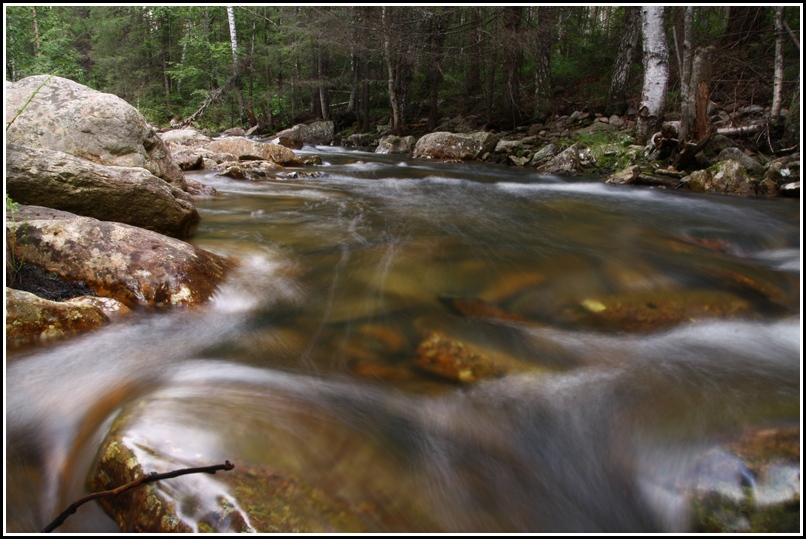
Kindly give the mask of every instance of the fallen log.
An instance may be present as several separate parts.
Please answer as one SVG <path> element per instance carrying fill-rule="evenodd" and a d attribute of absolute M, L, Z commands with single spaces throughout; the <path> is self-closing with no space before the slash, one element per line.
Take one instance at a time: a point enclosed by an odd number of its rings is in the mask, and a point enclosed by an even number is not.
<path fill-rule="evenodd" d="M 730 127 L 718 128 L 716 132 L 719 134 L 727 136 L 740 136 L 757 133 L 765 129 L 765 124 L 755 124 L 753 125 L 742 126 L 736 127 Z"/>

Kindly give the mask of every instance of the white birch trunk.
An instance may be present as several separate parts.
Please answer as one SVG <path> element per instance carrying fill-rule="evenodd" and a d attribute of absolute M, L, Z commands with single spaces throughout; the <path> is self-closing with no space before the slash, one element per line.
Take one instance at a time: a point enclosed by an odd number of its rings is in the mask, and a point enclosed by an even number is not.
<path fill-rule="evenodd" d="M 639 143 L 644 145 L 650 136 L 661 124 L 666 103 L 666 97 L 668 85 L 668 52 L 663 24 L 664 6 L 643 6 L 642 11 L 642 24 L 644 55 L 643 59 L 644 71 L 644 81 L 637 128 Z"/>
<path fill-rule="evenodd" d="M 782 101 L 783 73 L 783 38 L 784 34 L 783 19 L 783 6 L 774 6 L 775 14 L 775 35 L 776 33 L 775 48 L 774 81 L 773 92 L 773 98 L 771 108 L 771 117 L 775 118 L 779 116 L 781 111 Z"/>
<path fill-rule="evenodd" d="M 227 6 L 226 8 L 228 17 L 232 51 L 234 71 L 237 73 L 238 71 L 238 46 L 236 28 L 235 21 L 234 10 L 233 6 Z"/>

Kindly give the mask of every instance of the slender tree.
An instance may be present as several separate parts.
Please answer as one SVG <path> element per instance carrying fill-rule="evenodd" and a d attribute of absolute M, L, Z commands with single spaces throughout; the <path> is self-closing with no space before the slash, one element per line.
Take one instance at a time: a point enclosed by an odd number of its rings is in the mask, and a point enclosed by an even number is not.
<path fill-rule="evenodd" d="M 502 128 L 512 128 L 521 122 L 521 115 L 519 99 L 520 89 L 520 70 L 523 59 L 523 45 L 520 30 L 523 18 L 524 7 L 520 6 L 508 6 L 503 8 L 503 75 L 502 100 Z"/>
<path fill-rule="evenodd" d="M 691 87 L 692 55 L 692 34 L 694 6 L 688 6 L 683 8 L 684 12 L 683 35 L 683 50 L 681 66 L 680 79 L 681 92 L 680 96 L 681 102 L 681 125 L 679 135 L 679 140 L 684 143 L 687 139 L 695 108 L 694 103 L 694 97 L 695 91 Z"/>
<path fill-rule="evenodd" d="M 553 35 L 555 8 L 546 6 L 537 7 L 537 29 L 535 59 L 535 120 L 543 121 L 551 115 L 553 106 L 551 86 L 551 58 L 553 42 Z"/>
<path fill-rule="evenodd" d="M 775 27 L 775 50 L 774 73 L 774 81 L 771 111 L 771 118 L 777 118 L 780 114 L 781 110 L 783 81 L 783 47 L 784 37 L 783 14 L 783 6 L 777 6 L 773 8 L 775 13 L 774 23 Z"/>

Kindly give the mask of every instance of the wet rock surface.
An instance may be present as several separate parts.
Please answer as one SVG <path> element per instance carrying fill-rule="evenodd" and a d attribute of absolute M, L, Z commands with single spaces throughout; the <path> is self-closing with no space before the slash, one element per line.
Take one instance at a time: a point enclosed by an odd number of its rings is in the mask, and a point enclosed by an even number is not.
<path fill-rule="evenodd" d="M 46 300 L 28 292 L 6 288 L 5 306 L 6 310 L 6 344 L 13 347 L 40 342 L 57 340 L 96 329 L 108 323 L 109 319 L 100 309 L 93 306 L 57 301 Z"/>
<path fill-rule="evenodd" d="M 214 140 L 208 145 L 207 149 L 212 152 L 234 154 L 239 160 L 261 160 L 270 161 L 282 166 L 303 166 L 303 164 L 293 151 L 283 146 L 277 144 L 253 141 L 243 137 L 226 137 L 220 139 Z"/>
<path fill-rule="evenodd" d="M 207 301 L 224 275 L 228 264 L 222 257 L 194 247 L 184 242 L 129 225 L 102 221 L 37 206 L 19 206 L 14 223 L 6 222 L 6 229 L 12 234 L 14 254 L 17 258 L 38 266 L 67 280 L 83 281 L 98 295 L 114 298 L 129 306 L 161 306 L 194 305 Z"/>
<path fill-rule="evenodd" d="M 797 533 L 800 529 L 801 518 L 800 505 L 800 427 L 764 427 L 745 431 L 735 438 L 705 452 L 690 472 L 695 476 L 689 495 L 693 531 L 701 533 Z"/>
<path fill-rule="evenodd" d="M 417 356 L 413 364 L 418 368 L 446 379 L 464 383 L 471 383 L 487 378 L 494 378 L 502 376 L 505 372 L 502 365 L 498 364 L 483 352 L 465 343 L 451 339 L 441 332 L 432 332 L 427 334 L 418 347 L 416 352 Z"/>

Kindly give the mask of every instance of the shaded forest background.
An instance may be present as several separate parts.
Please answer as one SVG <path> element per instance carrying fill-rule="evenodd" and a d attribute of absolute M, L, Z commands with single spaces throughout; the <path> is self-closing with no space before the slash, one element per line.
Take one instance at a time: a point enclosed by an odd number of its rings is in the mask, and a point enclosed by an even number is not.
<path fill-rule="evenodd" d="M 643 70 L 639 7 L 595 6 L 406 7 L 170 6 L 6 6 L 6 79 L 12 82 L 33 74 L 52 73 L 121 97 L 139 109 L 154 125 L 166 127 L 172 119 L 185 119 L 207 104 L 196 125 L 211 129 L 260 125 L 267 132 L 313 119 L 335 120 L 339 130 L 371 132 L 377 123 L 396 123 L 396 132 L 433 130 L 445 116 L 476 115 L 491 129 L 509 129 L 578 110 L 619 115 L 637 107 L 641 99 Z M 772 102 L 776 36 L 774 8 L 768 6 L 694 7 L 692 47 L 715 46 L 710 99 L 724 107 L 758 104 L 767 107 Z M 783 40 L 783 107 L 799 100 L 801 6 L 784 6 L 783 19 L 789 37 Z M 664 9 L 664 27 L 669 55 L 667 116 L 680 112 L 680 74 L 685 6 Z"/>

